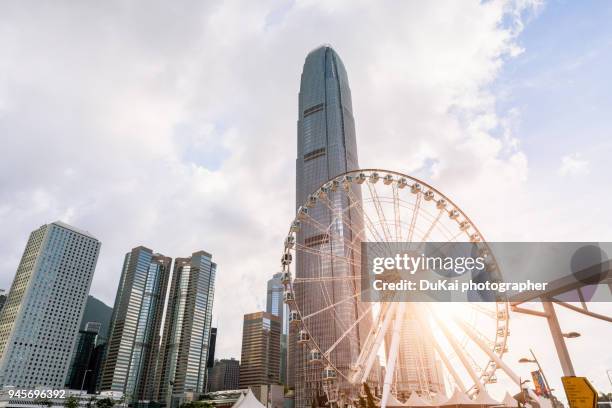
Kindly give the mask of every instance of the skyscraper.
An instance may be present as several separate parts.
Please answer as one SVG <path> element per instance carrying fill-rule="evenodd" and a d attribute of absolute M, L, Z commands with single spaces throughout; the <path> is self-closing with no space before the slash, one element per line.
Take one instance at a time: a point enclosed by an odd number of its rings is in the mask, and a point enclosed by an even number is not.
<path fill-rule="evenodd" d="M 276 273 L 267 283 L 266 312 L 278 317 L 281 325 L 280 350 L 280 381 L 283 385 L 287 383 L 287 344 L 288 324 L 285 311 L 286 306 L 283 301 L 284 286 L 281 281 L 282 273 Z"/>
<path fill-rule="evenodd" d="M 201 393 L 205 389 L 207 373 L 206 367 L 210 341 L 215 278 L 217 265 L 212 262 L 212 255 L 204 251 L 197 251 L 188 258 L 177 258 L 174 265 L 172 282 L 170 288 L 162 346 L 162 356 L 157 384 L 157 399 L 167 406 L 178 406 L 188 393 Z"/>
<path fill-rule="evenodd" d="M 73 357 L 70 371 L 66 381 L 66 386 L 71 389 L 75 389 L 80 390 L 82 386 L 84 390 L 88 390 L 93 382 L 94 390 L 95 392 L 95 380 L 93 381 L 93 373 L 90 372 L 89 364 L 96 345 L 97 331 L 80 330 L 77 337 L 77 341 Z"/>
<path fill-rule="evenodd" d="M 40 386 L 62 389 L 68 372 L 79 326 L 99 253 L 101 243 L 90 234 L 58 221 L 44 225 L 31 233 L 0 316 L 0 386 L 10 386 L 29 388 Z"/>
<path fill-rule="evenodd" d="M 215 361 L 211 374 L 209 384 L 210 382 L 210 387 L 209 391 L 214 392 L 214 391 L 235 390 L 239 388 L 240 368 L 239 361 L 233 358 L 231 359 L 223 359 Z"/>
<path fill-rule="evenodd" d="M 215 363 L 215 353 L 217 333 L 217 328 L 213 327 L 212 326 L 210 334 L 209 347 L 207 362 L 206 366 L 207 368 L 207 381 L 206 392 L 210 391 L 210 383 L 211 373 L 214 367 Z"/>
<path fill-rule="evenodd" d="M 151 249 L 140 246 L 133 249 L 125 255 L 122 272 L 115 300 L 106 357 L 101 382 L 101 389 L 123 392 L 129 404 L 141 401 L 148 401 L 154 398 L 155 384 L 164 301 L 170 274 L 171 258 L 158 254 L 154 254 Z"/>
<path fill-rule="evenodd" d="M 267 283 L 266 311 L 271 314 L 277 316 L 281 322 L 283 321 L 284 311 L 283 295 L 284 291 L 284 286 L 281 281 L 282 273 L 276 273 Z"/>
<path fill-rule="evenodd" d="M 240 370 L 240 388 L 246 388 L 279 383 L 280 353 L 280 341 L 281 325 L 278 317 L 266 312 L 257 312 L 244 315 L 242 341 L 242 346 Z"/>
<path fill-rule="evenodd" d="M 298 135 L 296 169 L 296 208 L 304 204 L 308 195 L 330 179 L 347 171 L 358 169 L 357 149 L 351 97 L 346 70 L 338 54 L 330 46 L 322 46 L 310 52 L 306 58 L 302 72 L 299 97 Z M 341 189 L 330 194 L 329 199 L 335 214 L 344 213 L 341 222 L 335 222 L 333 234 L 323 232 L 313 224 L 332 226 L 333 215 L 330 209 L 319 207 L 313 209 L 309 214 L 313 222 L 303 224 L 297 235 L 297 243 L 321 253 L 332 253 L 341 257 L 349 256 L 351 246 L 359 246 L 358 237 L 352 237 L 352 231 L 360 231 L 364 221 L 360 215 L 349 209 L 352 200 L 361 200 L 361 189 L 353 187 L 350 196 Z M 297 344 L 294 328 L 289 345 L 289 384 L 295 387 L 297 408 L 306 408 L 320 388 L 321 366 L 304 364 L 309 350 Z M 360 317 L 357 300 L 344 302 L 336 307 L 333 312 L 318 314 L 309 320 L 312 336 L 324 351 L 331 346 L 343 333 L 338 321 L 353 322 Z M 294 270 L 297 278 L 314 278 L 320 276 L 339 278 L 359 275 L 358 267 L 343 263 L 330 256 L 323 264 L 319 256 L 297 251 Z M 296 300 L 303 314 L 311 314 L 323 309 L 336 299 L 346 299 L 353 295 L 348 285 L 332 282 L 306 288 L 302 285 L 296 288 Z M 359 353 L 361 339 L 369 321 L 365 317 L 354 333 L 334 348 L 333 359 L 336 366 L 346 371 Z M 352 264 L 359 265 L 360 261 L 356 260 Z"/>

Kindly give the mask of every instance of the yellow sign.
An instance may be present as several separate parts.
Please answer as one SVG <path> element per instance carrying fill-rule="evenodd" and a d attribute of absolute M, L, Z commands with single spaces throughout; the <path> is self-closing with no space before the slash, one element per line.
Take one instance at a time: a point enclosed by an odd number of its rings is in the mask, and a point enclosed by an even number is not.
<path fill-rule="evenodd" d="M 561 379 L 570 407 L 571 408 L 597 408 L 597 392 L 585 377 L 562 377 Z"/>

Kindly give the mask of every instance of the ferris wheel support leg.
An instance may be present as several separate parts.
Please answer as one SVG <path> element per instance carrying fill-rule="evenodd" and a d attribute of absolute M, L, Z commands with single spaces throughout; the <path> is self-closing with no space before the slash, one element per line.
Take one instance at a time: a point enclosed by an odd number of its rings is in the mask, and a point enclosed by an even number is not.
<path fill-rule="evenodd" d="M 479 391 L 483 391 L 484 387 L 474 370 L 467 359 L 462 349 L 456 340 L 454 336 L 450 331 L 442 320 L 436 314 L 432 312 L 432 314 L 436 320 L 453 349 L 459 358 L 462 364 L 470 376 L 470 377 Z"/>
<path fill-rule="evenodd" d="M 389 356 L 386 369 L 383 387 L 383 391 L 381 403 L 381 408 L 386 408 L 395 370 L 395 366 L 399 349 L 399 344 L 404 313 L 407 305 L 403 302 L 399 304 L 392 331 L 392 337 Z"/>
<path fill-rule="evenodd" d="M 377 331 L 376 336 L 371 347 L 364 348 L 363 352 L 360 356 L 357 364 L 358 368 L 361 364 L 364 358 L 366 359 L 365 369 L 362 374 L 359 380 L 359 384 L 366 382 L 375 361 L 378 356 L 378 351 L 384 339 L 384 337 L 397 307 L 395 303 L 389 307 L 383 320 L 381 328 Z"/>
<path fill-rule="evenodd" d="M 458 323 L 471 340 L 496 363 L 497 367 L 501 368 L 515 384 L 520 385 L 520 380 L 518 376 L 493 352 L 490 349 L 483 341 L 467 323 L 459 319 Z"/>
<path fill-rule="evenodd" d="M 547 315 L 548 323 L 555 347 L 557 352 L 564 376 L 575 376 L 575 372 L 573 366 L 560 326 L 553 304 L 549 301 L 545 301 L 543 299 L 542 304 L 544 311 Z"/>

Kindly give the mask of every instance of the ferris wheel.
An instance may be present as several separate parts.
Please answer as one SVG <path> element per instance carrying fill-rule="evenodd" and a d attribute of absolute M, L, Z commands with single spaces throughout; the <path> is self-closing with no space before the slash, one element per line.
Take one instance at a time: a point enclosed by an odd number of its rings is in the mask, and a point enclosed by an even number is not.
<path fill-rule="evenodd" d="M 429 399 L 440 398 L 448 386 L 457 388 L 471 396 L 479 393 L 486 385 L 497 381 L 496 370 L 503 369 L 514 383 L 520 380 L 501 359 L 507 350 L 509 305 L 503 300 L 485 303 L 429 303 L 384 301 L 364 302 L 360 298 L 369 288 L 361 288 L 361 242 L 368 242 L 374 252 L 384 255 L 390 253 L 392 243 L 451 243 L 470 242 L 486 251 L 488 247 L 477 227 L 458 206 L 430 185 L 407 175 L 392 171 L 376 169 L 365 169 L 348 172 L 329 180 L 312 193 L 298 210 L 285 239 L 282 258 L 284 299 L 289 308 L 289 323 L 294 329 L 299 351 L 306 361 L 295 370 L 303 370 L 303 381 L 320 381 L 329 402 L 343 405 L 355 398 L 363 383 L 378 384 L 382 408 L 386 406 L 390 398 L 406 398 L 412 392 Z"/>

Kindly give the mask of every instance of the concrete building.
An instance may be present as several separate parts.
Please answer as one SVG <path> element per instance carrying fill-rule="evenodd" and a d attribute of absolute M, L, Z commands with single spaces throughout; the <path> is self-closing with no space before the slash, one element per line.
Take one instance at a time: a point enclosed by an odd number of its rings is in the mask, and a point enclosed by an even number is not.
<path fill-rule="evenodd" d="M 305 203 L 309 195 L 330 179 L 348 171 L 359 169 L 357 147 L 350 89 L 346 69 L 338 54 L 330 46 L 322 46 L 312 51 L 307 55 L 303 68 L 300 85 L 297 130 L 296 191 L 296 209 Z M 310 223 L 303 223 L 296 237 L 298 245 L 310 248 L 309 252 L 297 251 L 295 262 L 295 277 L 307 279 L 322 276 L 332 276 L 336 278 L 359 276 L 359 258 L 349 265 L 331 254 L 345 255 L 351 253 L 350 248 L 359 246 L 358 238 L 353 236 L 353 231 L 362 231 L 363 215 L 350 209 L 350 203 L 362 199 L 360 186 L 353 186 L 348 194 L 341 189 L 328 195 L 333 211 L 323 206 L 316 207 L 309 212 Z M 321 388 L 322 367 L 305 363 L 310 350 L 297 344 L 297 333 L 293 324 L 290 329 L 289 352 L 289 386 L 295 387 L 295 403 L 298 408 L 307 408 Z M 327 351 L 343 333 L 344 329 L 360 318 L 357 298 L 341 303 L 334 309 L 334 313 L 320 313 L 310 318 L 311 335 L 321 349 Z M 318 312 L 327 306 L 326 300 L 331 293 L 334 299 L 349 299 L 354 293 L 354 288 L 340 279 L 318 285 L 298 285 L 295 291 L 296 301 L 301 312 L 306 315 Z M 346 336 L 334 349 L 331 357 L 341 371 L 348 372 L 351 362 L 355 361 L 372 321 L 365 317 L 350 336 Z M 318 225 L 331 226 L 336 214 L 342 214 L 342 220 L 335 220 L 333 234 L 322 233 Z M 339 376 L 340 392 L 349 387 Z M 330 254 L 323 263 L 317 252 Z"/>
<path fill-rule="evenodd" d="M 280 381 L 279 375 L 280 369 L 280 341 L 281 325 L 278 317 L 266 312 L 257 312 L 244 315 L 240 372 L 240 387 L 243 388 L 272 384 L 278 384 Z"/>
<path fill-rule="evenodd" d="M 58 221 L 40 227 L 31 233 L 0 316 L 0 386 L 13 386 L 21 388 L 33 388 L 37 386 L 52 388 L 63 388 L 72 357 L 78 331 L 96 264 L 101 244 L 93 235 Z"/>
<path fill-rule="evenodd" d="M 155 398 L 156 380 L 162 317 L 164 309 L 164 302 L 170 274 L 171 258 L 155 253 L 149 248 L 138 246 L 126 254 L 114 306 L 106 357 L 101 380 L 101 390 L 124 393 L 129 404 L 143 404 Z"/>
<path fill-rule="evenodd" d="M 207 363 L 211 333 L 212 314 L 214 295 L 214 286 L 217 266 L 212 260 L 212 255 L 204 251 L 197 251 L 188 258 L 177 258 L 174 265 L 172 282 L 170 288 L 158 375 L 157 382 L 157 400 L 167 406 L 178 406 L 192 395 L 197 396 L 205 391 L 207 380 Z"/>
<path fill-rule="evenodd" d="M 209 388 L 210 392 L 215 392 L 229 390 L 235 390 L 239 388 L 240 384 L 240 361 L 233 359 L 226 359 L 216 360 L 211 372 L 209 380 Z"/>

